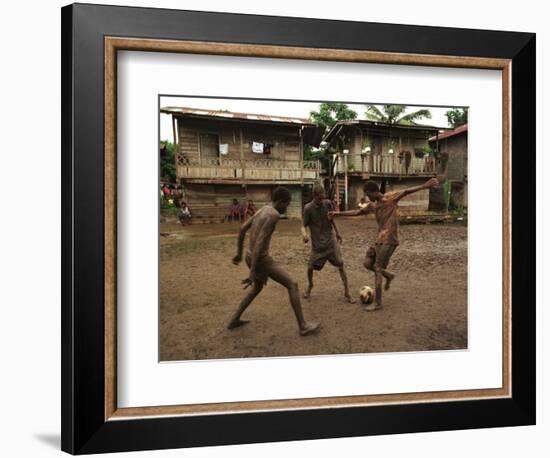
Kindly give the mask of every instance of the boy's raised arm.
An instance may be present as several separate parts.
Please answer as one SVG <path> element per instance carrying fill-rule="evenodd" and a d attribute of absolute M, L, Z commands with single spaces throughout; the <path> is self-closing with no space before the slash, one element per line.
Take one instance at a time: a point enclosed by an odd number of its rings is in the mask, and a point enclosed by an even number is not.
<path fill-rule="evenodd" d="M 336 217 L 347 216 L 356 216 L 365 215 L 371 213 L 372 209 L 370 204 L 365 207 L 356 210 L 340 211 L 333 211 L 329 212 L 329 218 L 331 219 Z"/>
<path fill-rule="evenodd" d="M 439 187 L 440 183 L 439 179 L 437 178 L 432 178 L 423 184 L 415 187 L 408 188 L 403 191 L 399 193 L 395 193 L 398 195 L 396 196 L 397 200 L 399 200 L 403 197 L 404 197 L 413 193 L 426 189 L 435 188 Z"/>

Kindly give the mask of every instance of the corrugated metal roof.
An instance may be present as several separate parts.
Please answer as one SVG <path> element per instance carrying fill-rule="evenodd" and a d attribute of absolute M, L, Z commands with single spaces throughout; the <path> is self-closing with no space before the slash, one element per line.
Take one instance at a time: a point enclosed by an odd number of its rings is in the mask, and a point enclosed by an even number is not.
<path fill-rule="evenodd" d="M 218 110 L 214 110 L 186 107 L 165 107 L 160 110 L 163 113 L 175 115 L 222 118 L 229 118 L 237 120 L 257 121 L 279 123 L 302 125 L 314 125 L 311 121 L 305 118 L 291 117 L 263 114 L 234 112 Z"/>
<path fill-rule="evenodd" d="M 412 124 L 414 125 L 394 124 L 390 124 L 376 121 L 355 119 L 355 120 L 338 121 L 333 127 L 325 136 L 323 140 L 329 142 L 333 137 L 339 133 L 342 127 L 353 125 L 359 126 L 359 125 L 376 128 L 377 127 L 394 129 L 399 130 L 412 130 L 434 132 L 438 132 L 447 128 L 424 125 Z"/>
<path fill-rule="evenodd" d="M 465 124 L 460 126 L 456 128 L 442 133 L 437 136 L 432 136 L 434 137 L 429 138 L 429 141 L 436 141 L 437 139 L 441 140 L 447 138 L 466 132 L 467 132 L 468 128 L 468 124 L 467 123 Z"/>

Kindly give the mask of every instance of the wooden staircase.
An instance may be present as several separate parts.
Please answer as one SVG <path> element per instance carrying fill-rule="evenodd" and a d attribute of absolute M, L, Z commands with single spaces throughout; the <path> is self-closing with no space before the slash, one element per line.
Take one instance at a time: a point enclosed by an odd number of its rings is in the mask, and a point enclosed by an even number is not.
<path fill-rule="evenodd" d="M 334 179 L 334 184 L 335 188 L 333 201 L 335 199 L 337 207 L 342 211 L 345 210 L 345 181 L 343 175 L 337 175 Z"/>

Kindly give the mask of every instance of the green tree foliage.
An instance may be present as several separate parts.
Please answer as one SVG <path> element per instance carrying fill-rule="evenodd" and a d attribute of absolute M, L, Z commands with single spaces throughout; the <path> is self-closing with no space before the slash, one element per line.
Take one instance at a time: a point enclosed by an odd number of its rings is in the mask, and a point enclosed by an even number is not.
<path fill-rule="evenodd" d="M 349 108 L 345 103 L 321 103 L 318 111 L 310 111 L 310 120 L 318 126 L 324 127 L 326 131 L 330 130 L 339 120 L 351 120 L 357 118 L 357 113 Z"/>
<path fill-rule="evenodd" d="M 408 106 L 402 105 L 382 105 L 381 109 L 376 105 L 367 105 L 367 109 L 365 113 L 367 119 L 369 120 L 391 124 L 412 125 L 416 125 L 418 121 L 424 118 L 431 119 L 432 116 L 430 111 L 426 109 L 422 109 L 409 113 L 405 113 Z"/>
<path fill-rule="evenodd" d="M 161 141 L 160 150 L 160 176 L 163 180 L 172 182 L 176 182 L 176 170 L 174 152 L 174 144 L 168 141 Z"/>
<path fill-rule="evenodd" d="M 465 108 L 454 108 L 451 110 L 446 111 L 445 115 L 447 118 L 449 126 L 455 128 L 468 122 L 468 110 Z"/>
<path fill-rule="evenodd" d="M 325 129 L 325 133 L 329 131 L 335 125 L 337 121 L 344 120 L 351 120 L 357 118 L 357 113 L 353 110 L 343 103 L 320 103 L 318 111 L 310 111 L 310 120 L 316 125 Z M 320 160 L 325 171 L 328 167 L 327 146 L 322 144 L 320 148 L 315 149 L 309 145 L 304 145 L 304 160 Z"/>

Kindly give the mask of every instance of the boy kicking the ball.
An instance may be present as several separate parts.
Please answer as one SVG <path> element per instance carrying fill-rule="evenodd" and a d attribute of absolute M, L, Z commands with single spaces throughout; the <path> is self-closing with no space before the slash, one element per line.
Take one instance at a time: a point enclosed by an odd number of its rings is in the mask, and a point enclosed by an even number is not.
<path fill-rule="evenodd" d="M 242 314 L 262 290 L 269 278 L 284 286 L 288 291 L 291 305 L 295 314 L 301 337 L 317 332 L 320 323 L 307 323 L 304 318 L 299 296 L 298 285 L 269 255 L 269 247 L 272 235 L 280 219 L 280 215 L 284 214 L 291 200 L 290 192 L 286 188 L 280 187 L 273 192 L 272 203 L 264 206 L 242 225 L 239 233 L 237 254 L 232 261 L 236 266 L 241 262 L 244 242 L 246 232 L 250 229 L 250 247 L 245 259 L 250 271 L 248 278 L 241 281 L 245 289 L 252 285 L 252 289 L 242 300 L 228 325 L 228 329 L 233 329 L 249 322 L 241 319 Z"/>
<path fill-rule="evenodd" d="M 307 274 L 308 278 L 308 286 L 303 298 L 309 298 L 313 287 L 313 270 L 321 271 L 327 261 L 334 266 L 338 268 L 344 289 L 344 296 L 349 303 L 354 303 L 349 293 L 348 282 L 343 260 L 339 244 L 343 242 L 335 224 L 329 217 L 329 212 L 333 210 L 332 203 L 325 196 L 324 188 L 320 185 L 316 185 L 313 190 L 313 200 L 304 207 L 303 216 L 303 225 L 301 229 L 304 243 L 308 243 L 309 239 L 306 228 L 309 227 L 311 238 L 311 252 L 309 261 Z"/>
<path fill-rule="evenodd" d="M 329 213 L 329 217 L 348 216 L 359 216 L 374 213 L 378 226 L 378 235 L 374 245 L 368 248 L 363 266 L 375 273 L 375 302 L 365 307 L 366 311 L 374 311 L 382 308 L 382 283 L 384 277 L 385 281 L 384 290 L 389 289 L 391 283 L 396 275 L 386 270 L 393 252 L 399 243 L 398 238 L 398 217 L 397 210 L 399 201 L 404 197 L 410 194 L 426 189 L 438 187 L 440 181 L 436 178 L 432 178 L 422 185 L 399 191 L 382 194 L 376 182 L 367 181 L 364 186 L 364 191 L 370 201 L 366 207 L 355 210 Z"/>

